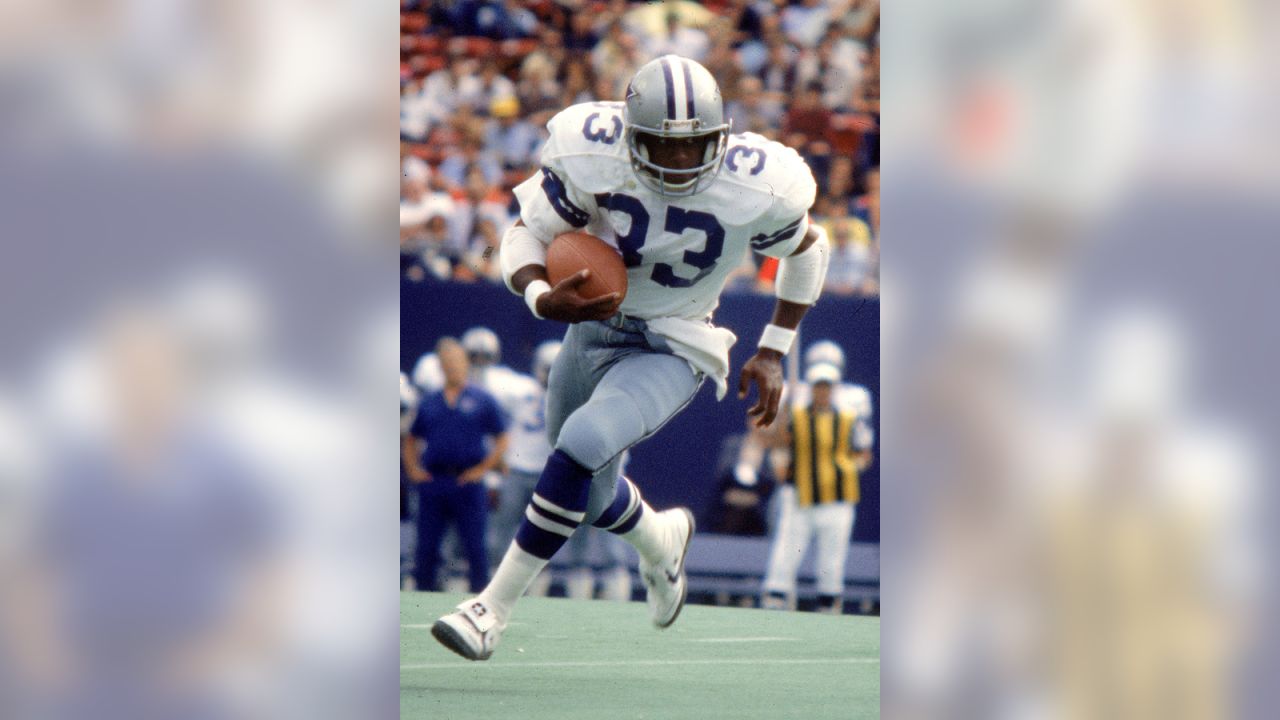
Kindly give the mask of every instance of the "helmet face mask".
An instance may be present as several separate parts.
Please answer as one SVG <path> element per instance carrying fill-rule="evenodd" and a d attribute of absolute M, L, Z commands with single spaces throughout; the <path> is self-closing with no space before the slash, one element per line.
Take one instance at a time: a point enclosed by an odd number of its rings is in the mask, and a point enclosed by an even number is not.
<path fill-rule="evenodd" d="M 674 55 L 668 55 L 652 61 L 641 68 L 628 84 L 624 112 L 625 137 L 633 170 L 640 182 L 662 196 L 689 196 L 705 190 L 718 174 L 725 158 L 730 124 L 723 118 L 723 105 L 717 83 L 708 71 L 697 63 Z M 691 155 L 690 148 L 700 150 Z"/>

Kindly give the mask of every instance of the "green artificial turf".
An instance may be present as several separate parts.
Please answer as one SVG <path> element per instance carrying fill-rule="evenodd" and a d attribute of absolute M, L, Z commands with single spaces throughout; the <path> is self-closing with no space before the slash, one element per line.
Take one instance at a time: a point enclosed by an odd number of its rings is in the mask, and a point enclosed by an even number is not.
<path fill-rule="evenodd" d="M 688 605 L 674 626 L 661 632 L 650 626 L 645 604 L 539 598 L 522 598 L 494 656 L 486 662 L 468 662 L 437 643 L 430 633 L 430 624 L 466 597 L 459 594 L 405 593 L 401 595 L 401 718 L 417 720 L 662 720 L 763 719 L 844 720 L 879 717 L 879 617 L 824 615 Z"/>

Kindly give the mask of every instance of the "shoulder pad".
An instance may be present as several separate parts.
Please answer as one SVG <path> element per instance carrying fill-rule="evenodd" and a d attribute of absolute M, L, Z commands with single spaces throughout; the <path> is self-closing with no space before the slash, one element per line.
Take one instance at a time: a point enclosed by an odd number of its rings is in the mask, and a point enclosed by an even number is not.
<path fill-rule="evenodd" d="M 836 404 L 843 410 L 853 411 L 860 419 L 870 416 L 873 412 L 871 396 L 868 390 L 864 386 L 848 383 L 844 383 L 839 386 L 835 398 Z"/>
<path fill-rule="evenodd" d="M 733 214 L 739 224 L 745 225 L 766 215 L 769 221 L 783 220 L 790 221 L 802 216 L 812 205 L 816 197 L 816 183 L 805 161 L 793 149 L 754 133 L 741 133 L 730 136 L 723 166 L 717 184 L 722 187 L 725 194 L 734 197 L 733 204 L 742 210 Z"/>
<path fill-rule="evenodd" d="M 622 115 L 623 104 L 619 102 L 594 102 L 574 105 L 555 115 L 548 123 L 549 138 L 542 151 L 542 164 L 563 171 L 575 187 L 590 193 L 604 192 L 614 189 L 630 178 L 631 170 L 624 137 Z"/>

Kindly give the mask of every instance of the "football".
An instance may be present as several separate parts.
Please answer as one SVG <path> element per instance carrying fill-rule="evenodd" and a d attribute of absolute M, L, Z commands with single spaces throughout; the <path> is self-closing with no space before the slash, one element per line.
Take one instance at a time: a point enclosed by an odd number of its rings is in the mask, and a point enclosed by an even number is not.
<path fill-rule="evenodd" d="M 588 279 L 578 287 L 578 296 L 587 299 L 592 299 L 615 291 L 625 298 L 628 286 L 626 269 L 619 252 L 598 237 L 582 232 L 569 232 L 557 236 L 548 248 L 546 265 L 549 282 L 554 286 L 566 278 L 584 269 L 591 270 Z"/>

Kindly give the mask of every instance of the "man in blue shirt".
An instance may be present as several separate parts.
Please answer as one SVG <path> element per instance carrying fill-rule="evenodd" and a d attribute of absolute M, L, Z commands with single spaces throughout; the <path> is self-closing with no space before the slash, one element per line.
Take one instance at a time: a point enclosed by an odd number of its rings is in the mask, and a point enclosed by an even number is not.
<path fill-rule="evenodd" d="M 416 551 L 415 578 L 418 590 L 436 590 L 440 543 L 448 523 L 454 522 L 469 566 L 469 581 L 472 592 L 480 592 L 488 582 L 488 565 L 485 546 L 487 499 L 482 477 L 501 462 L 507 446 L 506 421 L 497 402 L 490 394 L 468 382 L 469 362 L 466 352 L 456 340 L 445 338 L 438 343 L 436 350 L 445 379 L 444 388 L 423 396 L 402 448 L 406 472 L 419 491 L 418 542 Z"/>

